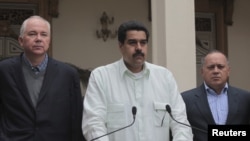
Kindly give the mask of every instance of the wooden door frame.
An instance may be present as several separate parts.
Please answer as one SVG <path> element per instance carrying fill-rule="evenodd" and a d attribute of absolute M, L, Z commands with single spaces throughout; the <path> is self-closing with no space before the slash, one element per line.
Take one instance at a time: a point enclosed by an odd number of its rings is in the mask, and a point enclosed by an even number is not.
<path fill-rule="evenodd" d="M 212 44 L 216 47 L 214 48 L 222 52 L 228 57 L 228 49 L 227 30 L 227 26 L 231 26 L 233 23 L 232 17 L 233 13 L 233 10 L 234 0 L 195 0 L 195 12 L 198 13 L 211 13 L 214 17 L 215 37 L 215 44 L 216 45 Z M 196 73 L 197 79 L 197 86 L 199 86 L 203 81 L 203 80 L 200 74 L 199 75 L 201 65 L 199 55 L 196 50 L 196 68 L 197 74 Z M 198 48 L 195 49 L 197 50 Z"/>
<path fill-rule="evenodd" d="M 228 57 L 228 50 L 227 31 L 227 26 L 231 26 L 233 23 L 232 17 L 233 13 L 233 10 L 234 0 L 195 0 L 195 12 L 215 13 L 215 19 L 216 45 L 216 49 L 221 51 L 227 55 Z"/>

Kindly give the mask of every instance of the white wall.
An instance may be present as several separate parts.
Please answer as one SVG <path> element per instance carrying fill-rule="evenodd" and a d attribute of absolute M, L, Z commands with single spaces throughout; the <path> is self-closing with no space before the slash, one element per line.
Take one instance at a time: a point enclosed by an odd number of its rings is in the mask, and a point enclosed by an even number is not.
<path fill-rule="evenodd" d="M 250 14 L 249 16 L 250 11 L 249 7 L 250 5 L 250 1 L 248 0 L 235 0 L 234 3 L 233 25 L 228 27 L 228 43 L 229 55 L 228 53 L 231 68 L 230 79 L 230 84 L 244 89 L 250 90 L 250 62 L 249 64 L 250 58 Z"/>

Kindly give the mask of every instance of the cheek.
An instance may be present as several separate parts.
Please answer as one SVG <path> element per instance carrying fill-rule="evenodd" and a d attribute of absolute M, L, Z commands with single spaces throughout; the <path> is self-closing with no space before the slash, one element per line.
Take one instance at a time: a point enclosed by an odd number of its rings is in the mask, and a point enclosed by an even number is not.
<path fill-rule="evenodd" d="M 208 78 L 213 74 L 209 71 L 203 71 L 205 70 L 201 71 L 201 75 L 205 78 Z"/>
<path fill-rule="evenodd" d="M 227 71 L 225 73 L 227 78 L 229 76 L 229 72 Z"/>
<path fill-rule="evenodd" d="M 25 46 L 29 45 L 29 40 L 25 38 L 19 38 L 19 43 L 21 47 L 25 47 Z"/>
<path fill-rule="evenodd" d="M 146 56 L 147 53 L 147 49 L 144 49 L 143 51 Z"/>
<path fill-rule="evenodd" d="M 132 54 L 134 53 L 134 49 L 133 48 L 129 48 L 121 47 L 120 49 L 123 55 L 127 55 Z"/>
<path fill-rule="evenodd" d="M 46 44 L 50 44 L 50 39 L 46 39 L 48 40 L 45 40 Z"/>
<path fill-rule="evenodd" d="M 22 44 L 25 45 L 30 45 L 34 43 L 34 39 L 30 38 L 25 38 L 22 40 Z"/>
<path fill-rule="evenodd" d="M 21 44 L 21 46 L 26 47 L 28 47 L 32 44 L 28 41 L 23 41 Z"/>

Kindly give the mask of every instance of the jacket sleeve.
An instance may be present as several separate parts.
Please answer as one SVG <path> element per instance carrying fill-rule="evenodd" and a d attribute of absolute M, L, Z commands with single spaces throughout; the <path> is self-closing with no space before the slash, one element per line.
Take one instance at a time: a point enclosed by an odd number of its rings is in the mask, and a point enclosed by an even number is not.
<path fill-rule="evenodd" d="M 72 116 L 72 141 L 86 141 L 83 135 L 81 127 L 82 118 L 83 108 L 83 98 L 81 92 L 80 83 L 80 79 L 78 74 L 76 73 L 74 76 L 74 80 L 72 86 L 71 106 Z"/>

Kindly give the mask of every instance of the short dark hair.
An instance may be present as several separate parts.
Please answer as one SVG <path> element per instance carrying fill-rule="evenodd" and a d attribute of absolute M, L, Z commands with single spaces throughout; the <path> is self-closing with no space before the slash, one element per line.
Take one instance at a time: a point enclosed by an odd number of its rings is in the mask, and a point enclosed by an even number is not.
<path fill-rule="evenodd" d="M 144 31 L 146 35 L 146 40 L 148 41 L 149 36 L 149 32 L 145 26 L 140 22 L 132 20 L 122 23 L 118 29 L 118 41 L 123 44 L 126 38 L 126 35 L 127 31 L 134 30 L 140 31 Z"/>
<path fill-rule="evenodd" d="M 225 55 L 226 54 L 221 51 L 216 49 L 210 49 L 212 50 L 208 50 L 208 51 L 201 59 L 201 66 L 204 66 L 205 60 L 206 57 L 211 54 L 215 53 L 219 53 L 225 56 L 226 60 L 227 60 L 227 64 L 229 64 L 229 62 L 228 57 Z"/>

